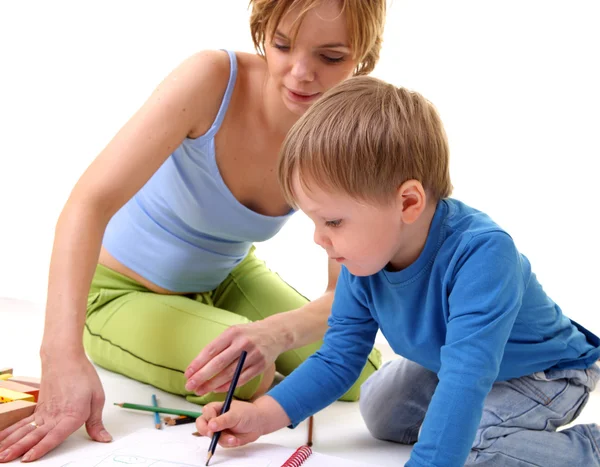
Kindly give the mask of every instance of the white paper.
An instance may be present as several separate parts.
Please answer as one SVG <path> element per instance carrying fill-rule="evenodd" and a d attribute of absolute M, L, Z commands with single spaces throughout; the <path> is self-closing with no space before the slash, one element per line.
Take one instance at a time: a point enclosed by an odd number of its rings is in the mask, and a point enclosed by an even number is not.
<path fill-rule="evenodd" d="M 108 445 L 105 450 L 88 455 L 81 451 L 61 455 L 60 467 L 198 467 L 205 466 L 210 439 L 203 437 L 182 436 L 181 434 L 172 434 L 150 429 L 143 429 Z M 275 445 L 257 442 L 240 448 L 225 448 L 218 446 L 209 466 L 218 467 L 279 467 L 294 453 L 293 449 Z M 348 460 L 314 453 L 304 462 L 303 467 L 348 467 L 357 466 L 367 467 L 364 463 L 358 464 Z"/>

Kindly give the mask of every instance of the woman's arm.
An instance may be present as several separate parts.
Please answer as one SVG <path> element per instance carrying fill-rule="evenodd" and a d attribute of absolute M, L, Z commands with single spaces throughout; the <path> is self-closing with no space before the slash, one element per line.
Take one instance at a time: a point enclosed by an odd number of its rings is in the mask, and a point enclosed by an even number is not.
<path fill-rule="evenodd" d="M 328 326 L 327 321 L 330 315 L 335 289 L 340 271 L 341 267 L 338 262 L 328 259 L 328 284 L 325 293 L 317 299 L 308 303 L 299 309 L 284 313 L 280 313 L 272 316 L 263 321 L 268 322 L 269 327 L 278 330 L 277 334 L 285 337 L 285 341 L 282 343 L 284 351 L 301 347 L 310 343 L 315 342 L 323 338 Z"/>
<path fill-rule="evenodd" d="M 185 375 L 188 379 L 186 389 L 201 394 L 212 392 L 226 392 L 230 385 L 235 364 L 242 350 L 248 351 L 245 368 L 238 382 L 239 387 L 262 373 L 273 364 L 279 355 L 288 350 L 300 347 L 322 339 L 328 327 L 327 322 L 330 313 L 340 268 L 339 263 L 329 260 L 328 267 L 328 284 L 325 293 L 319 298 L 295 310 L 273 315 L 260 321 L 231 327 L 205 347 L 186 369 Z"/>
<path fill-rule="evenodd" d="M 61 213 L 56 226 L 49 276 L 44 335 L 40 351 L 42 363 L 42 384 L 35 414 L 0 432 L 0 459 L 5 462 L 23 455 L 26 461 L 38 459 L 62 442 L 85 422 L 89 436 L 96 441 L 110 441 L 110 436 L 101 424 L 104 393 L 98 376 L 85 355 L 82 340 L 88 293 L 105 228 L 112 215 L 139 190 L 188 134 L 209 129 L 217 111 L 229 77 L 229 61 L 225 52 L 203 52 L 187 60 L 164 80 L 140 109 L 117 134 L 79 179 Z M 38 427 L 29 424 L 35 420 Z"/>
<path fill-rule="evenodd" d="M 217 111 L 220 95 L 214 89 L 225 88 L 229 72 L 228 60 L 222 52 L 199 53 L 186 61 L 161 83 L 147 101 L 116 135 L 83 174 L 75 186 L 57 222 L 49 276 L 46 322 L 41 356 L 51 358 L 56 351 L 64 356 L 69 353 L 82 354 L 81 336 L 85 315 L 87 295 L 97 260 L 104 231 L 109 220 L 149 179 L 190 132 L 199 127 L 208 129 Z M 56 340 L 59 331 L 62 338 Z"/>

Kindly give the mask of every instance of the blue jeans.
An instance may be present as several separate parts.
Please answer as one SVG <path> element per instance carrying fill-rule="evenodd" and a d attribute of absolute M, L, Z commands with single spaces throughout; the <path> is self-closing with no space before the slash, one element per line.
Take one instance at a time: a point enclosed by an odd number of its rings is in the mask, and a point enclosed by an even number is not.
<path fill-rule="evenodd" d="M 600 429 L 597 424 L 579 425 L 560 431 L 555 431 L 560 427 L 571 423 L 581 412 L 600 377 L 600 369 L 596 364 L 586 370 L 550 370 L 519 378 L 495 383 L 485 401 L 482 418 L 470 454 L 464 466 L 527 467 L 589 467 L 600 466 Z M 386 363 L 362 385 L 360 403 L 361 412 L 367 426 L 375 438 L 411 445 L 417 441 L 420 428 L 438 382 L 436 374 L 411 361 L 401 358 Z M 381 401 L 389 401 L 381 411 Z"/>

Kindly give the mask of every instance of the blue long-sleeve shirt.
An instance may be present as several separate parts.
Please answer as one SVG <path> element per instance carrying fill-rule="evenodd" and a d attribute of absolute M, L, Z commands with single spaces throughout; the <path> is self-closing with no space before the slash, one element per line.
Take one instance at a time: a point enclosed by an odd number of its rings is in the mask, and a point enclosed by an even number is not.
<path fill-rule="evenodd" d="M 532 272 L 528 259 L 518 252 L 511 237 L 486 215 L 454 199 L 445 199 L 438 203 L 425 246 L 418 259 L 406 269 L 396 272 L 384 270 L 369 277 L 355 277 L 343 267 L 339 277 L 327 333 L 322 348 L 268 393 L 282 406 L 294 425 L 338 399 L 358 378 L 380 328 L 394 351 L 436 373 L 440 380 L 425 417 L 419 439 L 406 466 L 462 466 L 466 460 L 482 415 L 484 401 L 494 382 L 519 377 L 552 368 L 588 368 L 600 357 L 600 339 L 564 315 L 561 310 L 546 294 Z M 381 400 L 383 411 L 386 401 Z"/>

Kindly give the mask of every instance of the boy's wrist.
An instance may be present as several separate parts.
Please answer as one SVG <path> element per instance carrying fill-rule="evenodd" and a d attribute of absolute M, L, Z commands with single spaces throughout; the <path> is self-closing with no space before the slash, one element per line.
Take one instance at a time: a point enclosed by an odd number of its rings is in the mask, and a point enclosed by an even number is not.
<path fill-rule="evenodd" d="M 254 403 L 258 410 L 259 421 L 261 434 L 262 435 L 268 434 L 290 425 L 291 421 L 284 409 L 275 399 L 268 395 L 264 395 L 256 400 Z"/>

